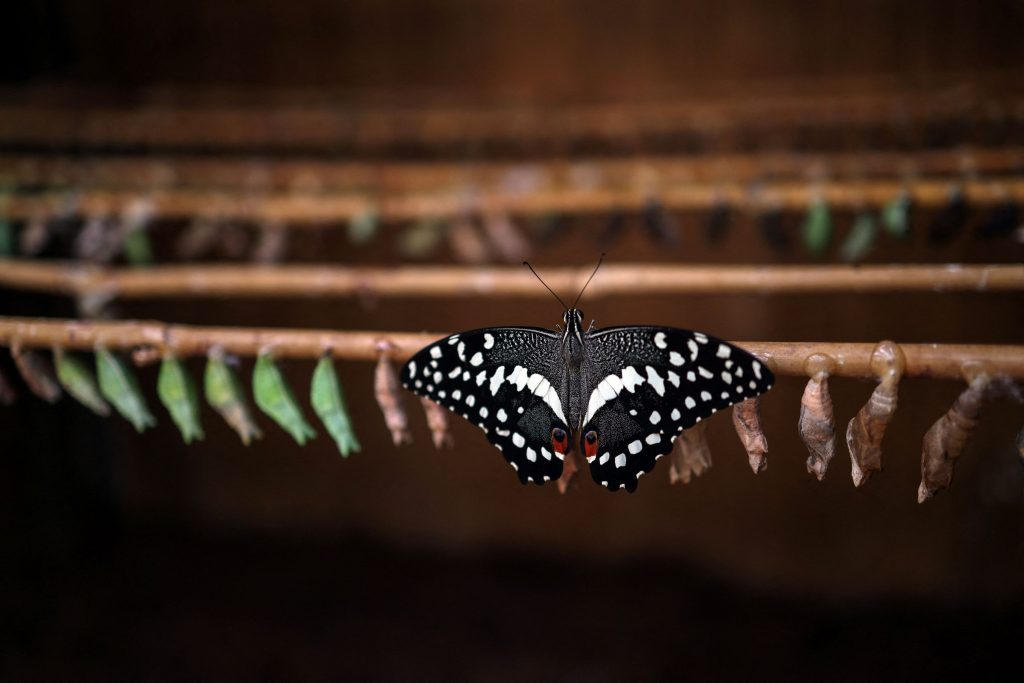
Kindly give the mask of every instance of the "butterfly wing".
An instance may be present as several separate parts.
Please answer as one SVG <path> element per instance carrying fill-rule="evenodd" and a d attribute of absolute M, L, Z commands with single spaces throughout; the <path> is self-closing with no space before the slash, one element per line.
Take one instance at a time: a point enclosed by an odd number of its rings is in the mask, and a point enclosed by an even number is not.
<path fill-rule="evenodd" d="M 521 482 L 542 483 L 560 478 L 565 450 L 558 452 L 552 442 L 552 429 L 557 427 L 569 433 L 565 412 L 567 400 L 568 374 L 561 359 L 559 338 L 551 332 L 538 328 L 487 328 L 452 335 L 422 349 L 403 366 L 400 379 L 406 388 L 447 408 L 480 427 L 516 471 Z"/>
<path fill-rule="evenodd" d="M 673 328 L 630 326 L 599 330 L 588 336 L 582 397 L 584 401 L 580 449 L 589 462 L 593 479 L 612 490 L 623 488 L 634 491 L 639 477 L 653 468 L 657 459 L 668 453 L 680 432 L 722 409 L 765 392 L 771 388 L 775 378 L 767 367 L 746 351 L 703 333 Z M 596 443 L 587 444 L 587 433 L 596 432 Z"/>

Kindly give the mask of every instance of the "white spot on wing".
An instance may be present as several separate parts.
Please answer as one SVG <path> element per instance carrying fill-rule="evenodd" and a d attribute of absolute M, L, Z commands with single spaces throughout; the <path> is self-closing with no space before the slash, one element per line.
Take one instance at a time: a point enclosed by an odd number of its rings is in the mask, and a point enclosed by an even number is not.
<path fill-rule="evenodd" d="M 687 346 L 691 353 L 691 361 L 696 360 L 698 353 L 698 348 L 695 341 L 692 339 L 687 341 Z"/>
<path fill-rule="evenodd" d="M 700 395 L 700 396 L 703 401 L 709 401 L 712 399 L 712 395 L 708 392 L 706 391 L 702 391 Z"/>
<path fill-rule="evenodd" d="M 698 372 L 703 378 L 707 379 L 711 379 L 713 376 L 711 372 L 702 366 L 698 366 Z"/>
<path fill-rule="evenodd" d="M 602 454 L 598 460 L 599 464 L 603 465 L 607 463 L 610 459 L 610 453 L 606 452 L 607 453 Z"/>
<path fill-rule="evenodd" d="M 715 355 L 719 358 L 725 359 L 730 357 L 731 351 L 730 347 L 724 344 L 720 344 Z"/>
<path fill-rule="evenodd" d="M 631 454 L 638 454 L 642 450 L 643 446 L 639 440 L 635 440 L 629 444 L 627 448 Z"/>
<path fill-rule="evenodd" d="M 467 395 L 465 401 L 467 405 L 467 406 L 472 407 L 475 403 L 475 396 L 473 395 Z"/>
<path fill-rule="evenodd" d="M 696 403 L 692 396 L 686 396 L 684 403 L 687 409 L 692 409 L 696 407 Z"/>
<path fill-rule="evenodd" d="M 503 408 L 498 410 L 496 415 L 497 419 L 501 422 L 505 422 L 507 419 L 507 414 Z"/>
<path fill-rule="evenodd" d="M 490 350 L 494 345 L 494 336 L 488 333 L 484 333 L 484 349 Z"/>
<path fill-rule="evenodd" d="M 656 346 L 660 349 L 665 349 L 667 346 L 666 339 L 666 335 L 662 332 L 657 332 L 654 336 L 654 342 Z"/>
<path fill-rule="evenodd" d="M 618 454 L 615 458 L 615 464 L 616 468 L 621 468 L 625 467 L 626 462 L 626 458 L 625 454 Z"/>
<path fill-rule="evenodd" d="M 517 432 L 512 435 L 512 441 L 515 446 L 520 448 L 525 445 L 525 440 L 523 436 Z M 535 454 L 534 454 L 533 460 L 537 459 Z"/>
<path fill-rule="evenodd" d="M 668 379 L 675 387 L 679 387 L 680 383 L 680 376 L 673 371 L 669 370 L 668 373 Z"/>
<path fill-rule="evenodd" d="M 480 366 L 483 362 L 483 358 L 482 353 L 478 351 L 473 355 L 469 361 L 471 365 L 476 366 Z"/>
<path fill-rule="evenodd" d="M 662 378 L 652 366 L 646 366 L 647 380 L 659 396 L 663 396 L 665 392 L 664 383 Z"/>
<path fill-rule="evenodd" d="M 652 433 L 647 436 L 645 440 L 647 444 L 652 445 L 660 443 L 661 439 L 660 435 L 656 433 Z"/>
<path fill-rule="evenodd" d="M 683 365 L 685 361 L 682 355 L 675 351 L 671 351 L 669 357 L 670 363 L 674 365 L 679 366 Z"/>
<path fill-rule="evenodd" d="M 673 408 L 672 412 L 670 416 L 673 421 L 678 421 L 682 415 L 677 408 Z M 692 401 L 692 398 L 688 398 L 688 400 Z"/>
<path fill-rule="evenodd" d="M 435 359 L 439 359 L 442 355 L 442 351 L 440 347 L 435 345 L 431 348 L 430 352 L 430 356 Z"/>
<path fill-rule="evenodd" d="M 526 456 L 528 460 L 532 462 L 536 462 L 537 458 L 537 452 L 531 447 L 526 448 Z M 520 436 L 517 433 L 513 438 L 514 442 L 516 436 Z"/>
<path fill-rule="evenodd" d="M 659 423 L 661 419 L 660 413 L 656 410 L 651 413 L 651 414 L 649 419 L 651 423 L 655 425 Z"/>
<path fill-rule="evenodd" d="M 504 380 L 504 373 L 505 369 L 504 366 L 499 366 L 491 377 L 489 386 L 492 396 L 496 394 L 500 386 Z M 485 376 L 486 372 L 481 372 L 481 374 L 478 378 L 478 384 L 482 384 L 481 376 Z"/>

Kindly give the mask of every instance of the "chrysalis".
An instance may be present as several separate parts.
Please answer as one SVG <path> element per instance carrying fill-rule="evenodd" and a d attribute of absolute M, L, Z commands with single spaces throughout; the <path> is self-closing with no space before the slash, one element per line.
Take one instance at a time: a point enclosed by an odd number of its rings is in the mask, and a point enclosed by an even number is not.
<path fill-rule="evenodd" d="M 908 237 L 910 226 L 910 215 L 911 201 L 909 193 L 903 191 L 887 203 L 882 209 L 882 223 L 888 233 L 895 238 L 902 239 Z"/>
<path fill-rule="evenodd" d="M 712 464 L 711 456 L 706 434 L 707 422 L 700 422 L 680 434 L 671 453 L 671 465 L 669 471 L 670 484 L 681 482 L 686 485 L 695 477 L 702 475 Z"/>
<path fill-rule="evenodd" d="M 219 347 L 210 351 L 204 377 L 204 391 L 206 400 L 222 417 L 239 436 L 244 445 L 248 446 L 252 439 L 262 438 L 262 434 L 254 420 L 236 375 L 225 361 L 223 352 Z"/>
<path fill-rule="evenodd" d="M 116 410 L 135 427 L 139 433 L 156 424 L 156 420 L 150 411 L 139 389 L 136 378 L 128 364 L 102 347 L 97 347 L 95 352 L 99 385 L 103 396 L 113 404 Z"/>
<path fill-rule="evenodd" d="M 355 434 L 348 414 L 343 391 L 329 355 L 325 355 L 318 363 L 314 372 L 311 385 L 311 400 L 312 406 L 336 444 L 343 457 L 347 457 L 352 452 L 360 452 L 360 445 Z"/>
<path fill-rule="evenodd" d="M 61 396 L 62 392 L 52 366 L 40 352 L 30 349 L 24 349 L 14 345 L 11 349 L 11 354 L 22 377 L 32 392 L 38 397 L 50 403 L 56 402 Z"/>
<path fill-rule="evenodd" d="M 832 225 L 828 205 L 823 197 L 818 197 L 811 202 L 803 224 L 803 238 L 806 249 L 814 256 L 818 257 L 822 255 L 828 247 L 831 239 Z"/>
<path fill-rule="evenodd" d="M 145 266 L 151 264 L 154 259 L 148 232 L 153 212 L 152 203 L 147 199 L 137 199 L 129 204 L 122 213 L 121 220 L 121 230 L 124 237 L 123 247 L 126 259 L 131 266 Z"/>
<path fill-rule="evenodd" d="M 401 255 L 408 258 L 426 258 L 438 248 L 445 228 L 444 224 L 435 217 L 426 217 L 418 220 L 401 232 L 397 237 L 396 248 Z"/>
<path fill-rule="evenodd" d="M 375 235 L 377 231 L 379 221 L 379 217 L 376 208 L 369 206 L 360 211 L 349 220 L 347 229 L 348 239 L 354 244 L 364 244 L 370 241 Z"/>
<path fill-rule="evenodd" d="M 874 217 L 868 212 L 862 212 L 857 216 L 850 232 L 841 246 L 841 258 L 848 263 L 859 263 L 871 249 L 877 233 L 877 228 Z"/>
<path fill-rule="evenodd" d="M 257 406 L 293 437 L 299 445 L 304 445 L 307 440 L 315 437 L 316 433 L 306 420 L 280 370 L 269 352 L 262 352 L 256 362 L 253 375 L 253 393 Z"/>
<path fill-rule="evenodd" d="M 204 435 L 200 422 L 198 398 L 194 384 L 180 361 L 172 355 L 168 355 L 163 358 L 158 378 L 158 394 L 178 428 L 185 443 L 204 439 Z"/>
<path fill-rule="evenodd" d="M 92 371 L 83 363 L 75 357 L 58 348 L 54 350 L 58 380 L 67 392 L 81 403 L 100 416 L 108 416 L 110 412 L 110 406 L 103 398 Z"/>

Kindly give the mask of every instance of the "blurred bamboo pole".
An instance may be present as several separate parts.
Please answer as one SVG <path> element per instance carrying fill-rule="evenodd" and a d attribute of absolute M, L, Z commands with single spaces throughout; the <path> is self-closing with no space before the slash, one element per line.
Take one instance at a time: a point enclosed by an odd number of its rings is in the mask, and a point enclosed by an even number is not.
<path fill-rule="evenodd" d="M 512 177 L 524 177 L 548 184 L 578 173 L 590 173 L 604 184 L 615 185 L 646 174 L 688 182 L 759 181 L 768 178 L 805 178 L 815 169 L 829 177 L 865 178 L 878 177 L 904 178 L 969 173 L 987 174 L 1013 174 L 1024 168 L 1024 147 L 992 148 L 964 148 L 902 152 L 874 151 L 854 152 L 769 152 L 753 154 L 730 154 L 635 156 L 625 159 L 600 157 L 506 162 L 482 160 L 467 162 L 361 162 L 308 159 L 267 159 L 242 161 L 233 159 L 162 155 L 143 158 L 108 156 L 89 158 L 34 154 L 0 154 L 0 175 L 27 186 L 78 185 L 83 187 L 144 190 L 165 183 L 179 187 L 284 190 L 313 184 L 320 189 L 373 189 L 378 191 L 441 188 L 473 184 L 498 187 Z"/>
<path fill-rule="evenodd" d="M 0 287 L 81 296 L 93 294 L 126 299 L 178 297 L 257 297 L 356 296 L 420 298 L 485 296 L 548 297 L 548 293 L 523 267 L 477 268 L 454 266 L 429 266 L 380 268 L 313 265 L 256 266 L 250 265 L 180 265 L 139 268 L 110 268 L 67 262 L 0 260 Z M 951 291 L 1018 291 L 1024 289 L 1024 264 L 988 265 L 884 265 L 688 266 L 645 264 L 606 265 L 587 290 L 587 300 L 612 295 L 830 292 Z M 588 273 L 589 267 L 544 269 L 545 281 L 557 291 L 577 291 Z"/>
<path fill-rule="evenodd" d="M 640 136 L 691 132 L 717 136 L 737 129 L 847 127 L 889 125 L 902 128 L 937 121 L 1016 119 L 1020 110 L 1019 79 L 1004 77 L 992 82 L 986 92 L 953 87 L 915 90 L 904 87 L 886 92 L 759 96 L 739 98 L 560 106 L 555 107 L 470 105 L 403 107 L 364 107 L 287 104 L 255 107 L 196 103 L 183 91 L 190 104 L 147 103 L 135 108 L 94 106 L 78 107 L 30 103 L 0 106 L 0 141 L 9 145 L 39 142 L 62 146 L 98 145 L 109 148 L 124 145 L 208 146 L 234 149 L 304 145 L 331 148 L 346 140 L 363 145 L 384 145 L 404 141 L 424 141 L 433 145 L 496 139 L 533 143 L 546 140 L 587 139 L 634 139 Z"/>
<path fill-rule="evenodd" d="M 615 211 L 639 211 L 653 200 L 672 210 L 705 210 L 723 203 L 755 210 L 767 206 L 803 211 L 813 199 L 823 199 L 835 208 L 860 209 L 866 205 L 881 206 L 905 191 L 915 206 L 938 207 L 948 204 L 953 187 L 960 189 L 969 205 L 995 205 L 1009 200 L 1024 201 L 1024 179 L 955 182 L 947 179 L 908 182 L 885 180 L 812 182 L 806 180 L 759 183 L 754 187 L 744 183 L 704 184 L 682 184 L 659 188 L 657 181 L 624 188 L 599 187 L 590 189 L 564 188 L 515 193 L 491 190 L 468 197 L 453 191 L 390 195 L 370 193 L 234 193 L 192 190 L 155 190 L 144 195 L 151 204 L 153 218 L 186 219 L 201 216 L 252 221 L 284 221 L 295 227 L 324 227 L 374 211 L 383 220 L 406 221 L 425 217 L 452 218 L 471 212 L 504 212 L 521 215 L 609 213 Z M 16 219 L 28 219 L 63 209 L 64 215 L 106 215 L 140 198 L 140 192 L 80 189 L 72 189 L 35 196 L 16 194 L 9 198 L 5 216 Z"/>
<path fill-rule="evenodd" d="M 89 350 L 99 346 L 109 349 L 127 350 L 142 347 L 174 351 L 177 356 L 207 355 L 214 347 L 235 355 L 253 356 L 268 348 L 280 357 L 318 359 L 329 349 L 333 358 L 352 360 L 377 360 L 383 352 L 397 360 L 404 360 L 426 345 L 447 335 L 440 333 L 418 333 L 189 326 L 150 321 L 90 321 L 5 317 L 0 316 L 0 345 L 27 348 L 53 348 Z M 981 372 L 1024 380 L 1024 346 L 990 345 L 900 344 L 906 362 L 904 376 L 957 379 Z M 794 342 L 733 342 L 754 354 L 779 375 L 806 376 L 808 358 L 825 353 L 835 362 L 829 376 L 837 377 L 877 378 L 870 364 L 876 343 Z"/>

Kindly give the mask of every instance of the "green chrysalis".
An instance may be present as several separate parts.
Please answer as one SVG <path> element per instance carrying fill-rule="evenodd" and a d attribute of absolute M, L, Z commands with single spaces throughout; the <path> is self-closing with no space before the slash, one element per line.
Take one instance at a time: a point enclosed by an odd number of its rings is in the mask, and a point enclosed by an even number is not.
<path fill-rule="evenodd" d="M 262 434 L 255 422 L 245 398 L 240 384 L 235 373 L 223 359 L 223 354 L 215 350 L 210 353 L 204 376 L 204 389 L 206 400 L 223 418 L 239 436 L 247 447 L 253 439 L 262 438 Z"/>
<path fill-rule="evenodd" d="M 125 419 L 131 423 L 139 433 L 156 424 L 156 420 L 150 411 L 140 391 L 134 374 L 128 364 L 102 347 L 98 347 L 95 352 L 99 385 L 103 395 Z"/>
<path fill-rule="evenodd" d="M 304 445 L 307 440 L 316 436 L 315 430 L 307 422 L 280 370 L 269 353 L 261 353 L 256 362 L 253 375 L 253 391 L 256 405 L 284 429 L 289 432 L 299 445 Z"/>
<path fill-rule="evenodd" d="M 330 356 L 324 356 L 319 361 L 314 372 L 311 385 L 311 402 L 315 411 L 334 440 L 343 457 L 347 457 L 350 452 L 358 452 L 360 447 L 347 412 L 344 395 Z"/>
<path fill-rule="evenodd" d="M 110 406 L 103 398 L 99 387 L 93 374 L 87 365 L 74 356 L 58 348 L 54 350 L 55 362 L 58 380 L 68 393 L 81 403 L 100 416 L 108 416 L 110 412 Z"/>
<path fill-rule="evenodd" d="M 199 404 L 195 386 L 179 359 L 167 354 L 162 361 L 157 384 L 158 395 L 177 426 L 186 444 L 196 440 L 205 439 L 200 421 Z"/>

